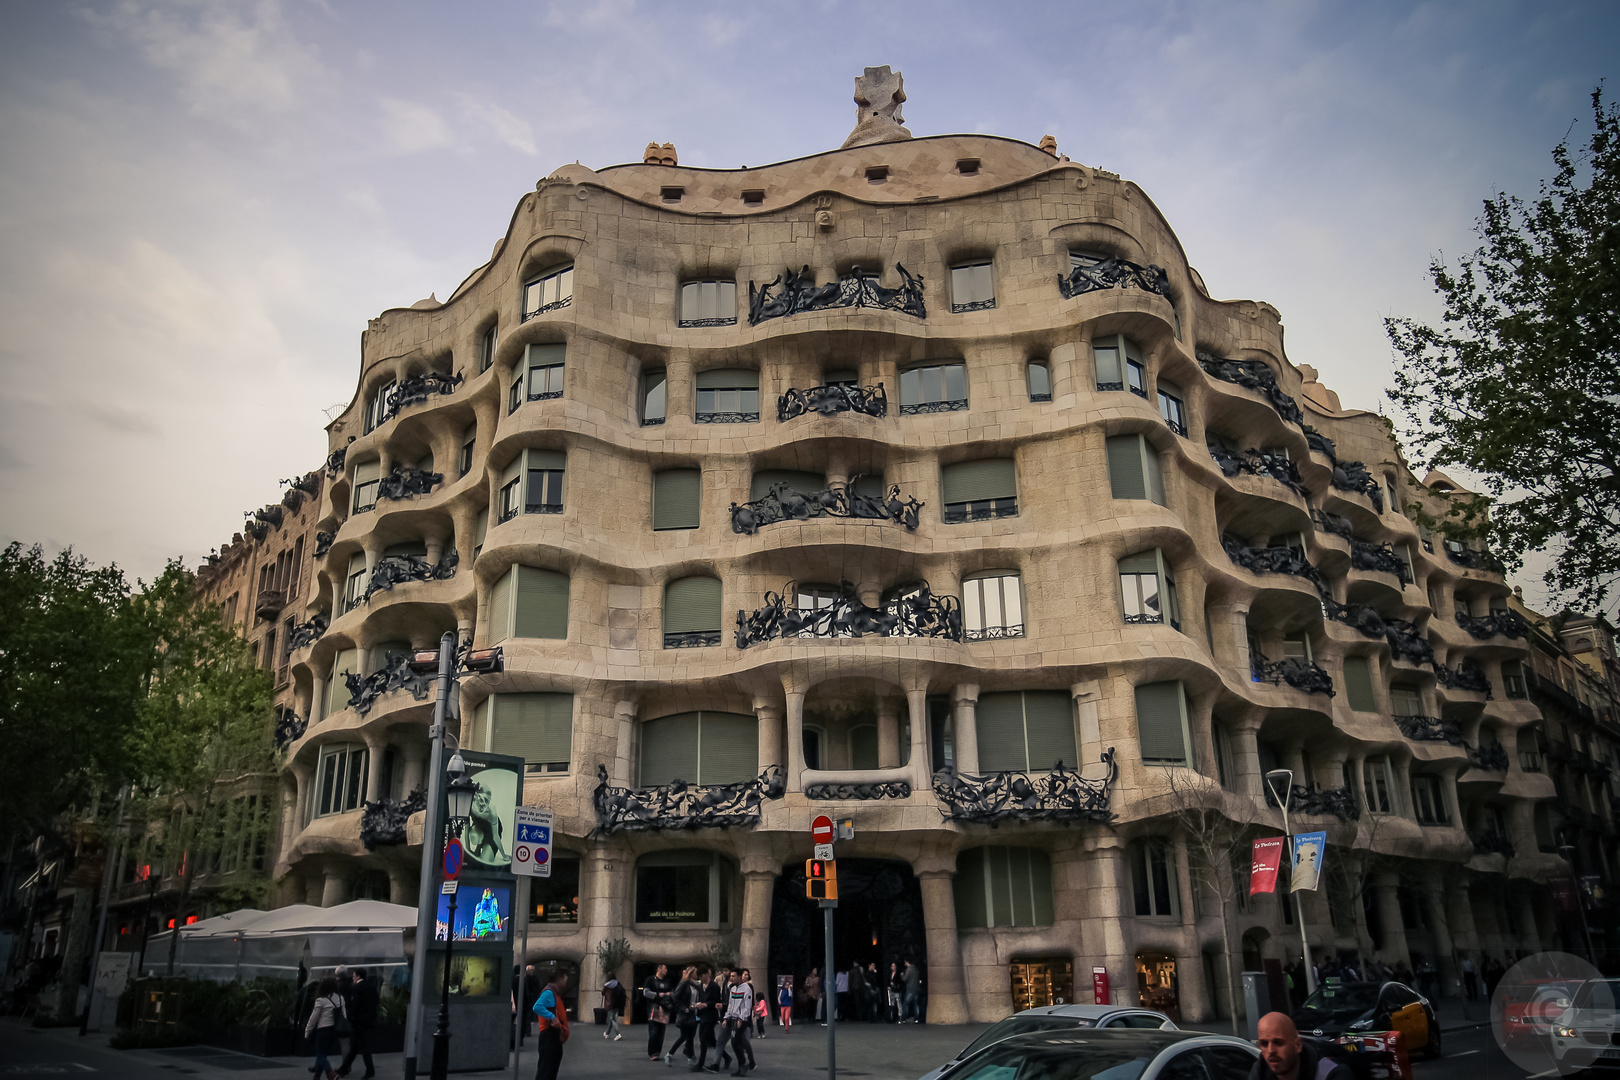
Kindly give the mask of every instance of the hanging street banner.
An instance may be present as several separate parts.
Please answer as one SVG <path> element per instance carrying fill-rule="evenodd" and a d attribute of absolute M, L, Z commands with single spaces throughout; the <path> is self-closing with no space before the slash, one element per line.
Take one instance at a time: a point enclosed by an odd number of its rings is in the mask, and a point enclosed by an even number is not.
<path fill-rule="evenodd" d="M 1250 891 L 1251 895 L 1274 893 L 1284 845 L 1286 838 L 1278 836 L 1253 840 Z"/>
<path fill-rule="evenodd" d="M 513 873 L 522 876 L 550 878 L 551 864 L 553 829 L 553 812 L 532 806 L 520 805 L 515 808 L 516 840 L 510 865 Z"/>
<path fill-rule="evenodd" d="M 1327 843 L 1325 831 L 1297 834 L 1293 837 L 1293 870 L 1291 880 L 1291 891 L 1316 891 L 1319 887 L 1324 856 Z"/>

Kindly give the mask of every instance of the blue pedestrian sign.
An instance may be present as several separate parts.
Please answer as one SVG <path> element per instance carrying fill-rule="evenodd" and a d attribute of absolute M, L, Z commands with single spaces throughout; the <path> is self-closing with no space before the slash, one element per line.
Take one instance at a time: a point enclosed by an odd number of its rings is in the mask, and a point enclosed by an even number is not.
<path fill-rule="evenodd" d="M 515 809 L 515 839 L 511 864 L 512 873 L 519 875 L 550 878 L 554 820 L 551 812 L 540 808 L 520 805 Z"/>

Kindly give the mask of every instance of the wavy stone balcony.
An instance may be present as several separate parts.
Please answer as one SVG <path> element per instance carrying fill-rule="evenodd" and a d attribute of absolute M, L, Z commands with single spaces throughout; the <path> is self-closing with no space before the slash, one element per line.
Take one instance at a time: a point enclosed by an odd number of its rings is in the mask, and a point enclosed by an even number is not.
<path fill-rule="evenodd" d="M 925 582 L 911 592 L 891 599 L 878 608 L 868 607 L 860 600 L 852 583 L 843 581 L 838 596 L 829 599 L 828 606 L 802 610 L 788 601 L 794 590 L 791 582 L 782 593 L 766 592 L 764 605 L 751 613 L 737 612 L 736 643 L 739 649 L 776 639 L 857 638 L 867 636 L 916 638 L 929 637 L 959 642 L 964 639 L 959 601 L 955 597 L 934 595 Z"/>
<path fill-rule="evenodd" d="M 887 401 L 884 383 L 863 387 L 853 384 L 836 383 L 803 389 L 790 388 L 779 397 L 777 405 L 777 422 L 784 423 L 791 419 L 811 413 L 824 417 L 849 412 L 879 418 L 887 416 Z"/>
<path fill-rule="evenodd" d="M 753 536 L 763 527 L 783 521 L 806 521 L 813 518 L 830 517 L 876 521 L 890 521 L 914 532 L 920 523 L 920 512 L 926 504 L 914 498 L 902 499 L 899 485 L 890 485 L 886 498 L 864 495 L 855 490 L 856 477 L 847 483 L 832 483 L 817 493 L 807 494 L 796 491 L 786 482 L 775 483 L 764 497 L 743 504 L 731 503 L 729 514 L 733 533 Z"/>

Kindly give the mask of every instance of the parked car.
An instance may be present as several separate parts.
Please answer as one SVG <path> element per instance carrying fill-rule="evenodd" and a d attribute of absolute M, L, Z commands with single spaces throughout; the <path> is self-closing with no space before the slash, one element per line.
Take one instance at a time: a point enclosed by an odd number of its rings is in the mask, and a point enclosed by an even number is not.
<path fill-rule="evenodd" d="M 1017 1013 L 993 1025 L 969 1044 L 954 1058 L 927 1074 L 920 1080 L 934 1080 L 951 1071 L 965 1059 L 986 1047 L 1015 1035 L 1052 1030 L 1079 1029 L 1121 1029 L 1176 1030 L 1176 1025 L 1163 1013 L 1138 1007 L 1065 1004 L 1037 1007 Z"/>
<path fill-rule="evenodd" d="M 1580 983 L 1569 1006 L 1552 1025 L 1550 1038 L 1553 1055 L 1560 1073 L 1567 1075 L 1574 1070 L 1588 1068 L 1620 1068 L 1620 984 L 1620 979 L 1593 979 Z"/>
<path fill-rule="evenodd" d="M 952 1080 L 1009 1080 L 1013 1078 L 1038 1078 L 1042 1080 L 1088 1080 L 1095 1077 L 1125 1080 L 1246 1080 L 1259 1056 L 1258 1049 L 1236 1037 L 1177 1030 L 1068 1028 L 1015 1035 L 990 1044 L 963 1060 L 948 1072 Z"/>
<path fill-rule="evenodd" d="M 1552 1026 L 1570 1005 L 1580 982 L 1563 980 L 1529 980 L 1522 983 L 1505 986 L 1502 991 L 1503 1005 L 1501 1028 L 1502 1036 L 1507 1045 L 1525 1047 L 1542 1047 L 1547 1045 Z"/>
<path fill-rule="evenodd" d="M 1405 984 L 1394 982 L 1359 982 L 1324 986 L 1310 996 L 1292 1016 L 1301 1034 L 1335 1039 L 1342 1034 L 1369 1031 L 1398 1031 L 1409 1053 L 1422 1053 L 1433 1060 L 1443 1054 L 1441 1031 L 1429 1000 Z"/>

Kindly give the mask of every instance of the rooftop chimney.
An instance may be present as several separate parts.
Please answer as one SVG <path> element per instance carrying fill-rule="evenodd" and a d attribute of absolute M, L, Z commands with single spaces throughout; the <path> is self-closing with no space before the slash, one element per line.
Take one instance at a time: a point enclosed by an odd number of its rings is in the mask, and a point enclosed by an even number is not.
<path fill-rule="evenodd" d="M 678 159 L 675 146 L 671 143 L 666 143 L 661 146 L 655 142 L 649 142 L 644 152 L 644 163 L 674 166 L 678 164 Z"/>

